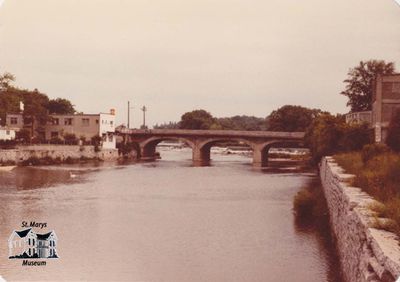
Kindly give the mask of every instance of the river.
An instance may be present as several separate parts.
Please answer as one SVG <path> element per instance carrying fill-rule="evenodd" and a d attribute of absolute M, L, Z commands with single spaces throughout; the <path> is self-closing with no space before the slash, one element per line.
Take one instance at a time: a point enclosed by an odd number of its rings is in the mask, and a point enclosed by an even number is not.
<path fill-rule="evenodd" d="M 46 280 L 139 281 L 340 281 L 336 259 L 327 230 L 321 230 L 297 221 L 292 210 L 292 200 L 297 191 L 316 176 L 308 173 L 287 173 L 265 172 L 252 169 L 250 157 L 213 155 L 213 162 L 211 167 L 192 167 L 190 150 L 161 151 L 163 159 L 153 163 L 141 163 L 126 165 L 105 164 L 95 165 L 36 167 L 19 167 L 10 172 L 0 172 L 0 274 L 7 280 L 42 281 Z M 8 239 L 13 230 L 22 230 L 22 221 L 46 223 L 46 228 L 34 230 L 41 234 L 53 229 L 58 237 L 57 248 L 59 259 L 48 259 L 45 266 L 22 266 L 22 260 L 8 258 Z"/>

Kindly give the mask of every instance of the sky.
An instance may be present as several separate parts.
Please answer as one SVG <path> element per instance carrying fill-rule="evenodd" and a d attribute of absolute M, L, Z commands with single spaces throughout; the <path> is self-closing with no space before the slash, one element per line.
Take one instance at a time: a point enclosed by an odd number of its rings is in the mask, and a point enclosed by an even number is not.
<path fill-rule="evenodd" d="M 111 107 L 116 109 L 118 123 L 126 123 L 128 99 L 133 104 L 131 125 L 138 127 L 142 122 L 141 108 L 144 104 L 148 108 L 146 119 L 149 125 L 171 121 L 179 121 L 182 114 L 195 109 L 205 109 L 215 116 L 252 115 L 264 118 L 272 111 L 286 104 L 299 105 L 327 110 L 333 113 L 346 113 L 346 97 L 340 95 L 349 68 L 356 66 L 360 60 L 379 59 L 395 62 L 400 72 L 400 7 L 394 0 L 302 0 L 136 0 L 0 0 L 0 73 L 11 72 L 17 77 L 16 85 L 23 88 L 38 89 L 52 98 L 61 97 L 71 100 L 78 111 L 89 113 L 107 112 Z"/>

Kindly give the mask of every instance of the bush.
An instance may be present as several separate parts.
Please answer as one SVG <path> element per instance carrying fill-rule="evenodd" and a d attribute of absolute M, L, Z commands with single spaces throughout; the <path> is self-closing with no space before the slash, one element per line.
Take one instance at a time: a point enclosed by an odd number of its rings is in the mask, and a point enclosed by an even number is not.
<path fill-rule="evenodd" d="M 52 137 L 50 140 L 50 144 L 64 144 L 64 142 L 61 138 L 57 137 Z"/>
<path fill-rule="evenodd" d="M 63 136 L 64 138 L 65 144 L 72 145 L 77 145 L 78 143 L 78 139 L 75 134 L 68 133 Z"/>
<path fill-rule="evenodd" d="M 371 144 L 373 140 L 372 135 L 372 130 L 368 128 L 368 124 L 365 123 L 361 124 L 349 124 L 345 123 L 341 128 L 342 134 L 341 132 L 342 139 L 341 137 L 339 148 L 340 146 L 340 151 L 353 151 L 360 150 L 366 145 Z"/>
<path fill-rule="evenodd" d="M 389 149 L 386 145 L 382 144 L 369 144 L 364 146 L 361 152 L 361 158 L 364 164 L 375 157 L 384 153 L 390 152 L 389 151 Z"/>
<path fill-rule="evenodd" d="M 18 142 L 25 143 L 29 143 L 30 141 L 30 131 L 27 129 L 22 129 L 16 132 L 16 139 Z"/>

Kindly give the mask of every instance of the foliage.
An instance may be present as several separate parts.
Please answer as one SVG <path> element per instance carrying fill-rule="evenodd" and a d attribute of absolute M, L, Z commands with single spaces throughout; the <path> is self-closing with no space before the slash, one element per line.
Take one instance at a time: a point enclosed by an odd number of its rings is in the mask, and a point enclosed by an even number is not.
<path fill-rule="evenodd" d="M 349 100 L 346 106 L 350 106 L 352 112 L 361 111 L 371 110 L 372 106 L 372 100 L 375 80 L 378 75 L 382 75 L 393 74 L 395 71 L 394 63 L 392 62 L 387 63 L 382 60 L 370 60 L 365 62 L 361 61 L 359 65 L 349 70 L 348 74 L 348 78 L 344 81 L 346 84 L 345 90 L 341 92 L 341 94 L 347 96 Z"/>
<path fill-rule="evenodd" d="M 11 82 L 15 81 L 15 76 L 10 73 L 7 72 L 0 75 L 0 91 L 4 91 L 8 89 L 11 85 Z"/>
<path fill-rule="evenodd" d="M 356 124 L 351 124 L 343 123 L 340 128 L 341 130 L 341 134 L 342 138 L 340 140 L 338 149 L 341 151 L 351 151 L 360 150 L 366 145 L 372 143 L 373 139 L 372 132 L 369 128 L 368 123 Z"/>
<path fill-rule="evenodd" d="M 167 123 L 163 123 L 159 125 L 159 124 L 154 125 L 154 129 L 178 129 L 179 127 L 179 123 L 177 122 L 171 122 Z"/>
<path fill-rule="evenodd" d="M 400 189 L 399 185 L 400 181 L 400 156 L 398 153 L 390 152 L 386 150 L 382 150 L 380 154 L 378 153 L 365 162 L 363 160 L 362 152 L 353 152 L 336 155 L 335 158 L 339 165 L 344 168 L 347 173 L 350 173 L 356 175 L 351 184 L 362 189 L 366 192 L 385 205 L 380 208 L 379 215 L 380 216 L 392 219 L 395 223 L 390 225 L 391 231 L 395 231 L 399 236 L 400 232 Z"/>
<path fill-rule="evenodd" d="M 339 146 L 339 140 L 341 137 L 341 130 L 340 128 L 343 123 L 343 118 L 337 116 L 333 116 L 329 114 L 323 114 L 314 120 L 308 128 L 306 132 L 305 139 L 305 143 L 309 148 L 312 156 L 312 160 L 316 163 L 325 155 L 330 155 L 334 153 L 338 150 Z"/>
<path fill-rule="evenodd" d="M 215 121 L 219 124 L 220 128 L 224 130 L 237 130 L 252 131 L 256 131 L 265 130 L 266 128 L 265 123 L 265 119 L 256 117 L 254 116 L 249 116 L 243 115 L 241 116 L 237 115 L 232 117 L 219 118 Z"/>
<path fill-rule="evenodd" d="M 59 98 L 55 99 L 49 100 L 47 107 L 48 110 L 50 114 L 74 114 L 75 112 L 74 106 L 72 104 L 69 100 L 61 98 Z"/>
<path fill-rule="evenodd" d="M 64 144 L 64 140 L 63 140 L 59 137 L 52 137 L 50 140 L 50 144 Z"/>
<path fill-rule="evenodd" d="M 16 140 L 19 142 L 25 143 L 29 143 L 30 141 L 30 131 L 27 129 L 22 129 L 16 132 Z"/>
<path fill-rule="evenodd" d="M 214 117 L 208 112 L 204 110 L 193 110 L 195 111 L 188 112 L 182 115 L 181 120 L 179 124 L 179 128 L 184 129 L 201 129 L 206 130 L 211 128 L 212 126 L 216 121 Z"/>
<path fill-rule="evenodd" d="M 364 146 L 361 152 L 361 158 L 363 163 L 365 164 L 370 160 L 375 157 L 384 153 L 386 153 L 390 151 L 390 150 L 386 145 L 382 144 L 368 144 Z"/>
<path fill-rule="evenodd" d="M 77 145 L 78 143 L 78 139 L 75 134 L 69 133 L 65 134 L 64 133 L 63 139 L 64 137 L 65 144 L 72 145 Z"/>
<path fill-rule="evenodd" d="M 267 118 L 267 130 L 272 131 L 287 131 L 291 132 L 296 131 L 301 132 L 306 130 L 308 126 L 312 123 L 313 119 L 322 114 L 322 111 L 317 109 L 309 109 L 304 107 L 291 105 L 286 105 L 272 112 Z"/>
<path fill-rule="evenodd" d="M 100 136 L 96 135 L 94 135 L 91 139 L 91 143 L 94 147 L 95 152 L 99 152 L 100 151 L 100 147 L 102 139 Z"/>
<path fill-rule="evenodd" d="M 396 111 L 391 120 L 388 129 L 388 133 L 386 141 L 387 145 L 393 150 L 397 152 L 400 152 L 400 111 Z"/>
<path fill-rule="evenodd" d="M 322 114 L 316 118 L 308 128 L 305 137 L 305 142 L 311 152 L 313 162 L 318 163 L 323 156 L 330 155 L 341 152 L 345 152 L 355 150 L 361 150 L 364 146 L 372 141 L 370 128 L 365 124 L 347 124 L 343 116 L 339 115 L 335 116 L 328 114 Z"/>

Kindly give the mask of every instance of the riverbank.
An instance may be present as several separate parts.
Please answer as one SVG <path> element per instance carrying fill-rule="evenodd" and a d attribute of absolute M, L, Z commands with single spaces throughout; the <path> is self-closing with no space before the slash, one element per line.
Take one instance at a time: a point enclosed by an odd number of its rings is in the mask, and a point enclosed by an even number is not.
<path fill-rule="evenodd" d="M 374 228 L 376 220 L 376 215 L 370 208 L 376 201 L 370 196 L 359 188 L 353 187 L 348 183 L 355 176 L 350 174 L 345 174 L 343 169 L 339 167 L 332 157 L 324 157 L 320 164 L 320 175 L 323 188 L 329 211 L 331 227 L 335 237 L 340 258 L 343 273 L 347 281 L 395 281 L 400 275 L 400 249 L 398 238 L 394 233 Z"/>
<path fill-rule="evenodd" d="M 27 165 L 32 165 L 43 164 L 48 165 L 52 164 L 71 163 L 91 160 L 112 161 L 119 159 L 118 149 L 108 149 L 98 148 L 97 150 L 95 146 L 56 145 L 30 145 L 28 146 L 18 146 L 14 149 L 0 150 L 0 166 Z"/>

